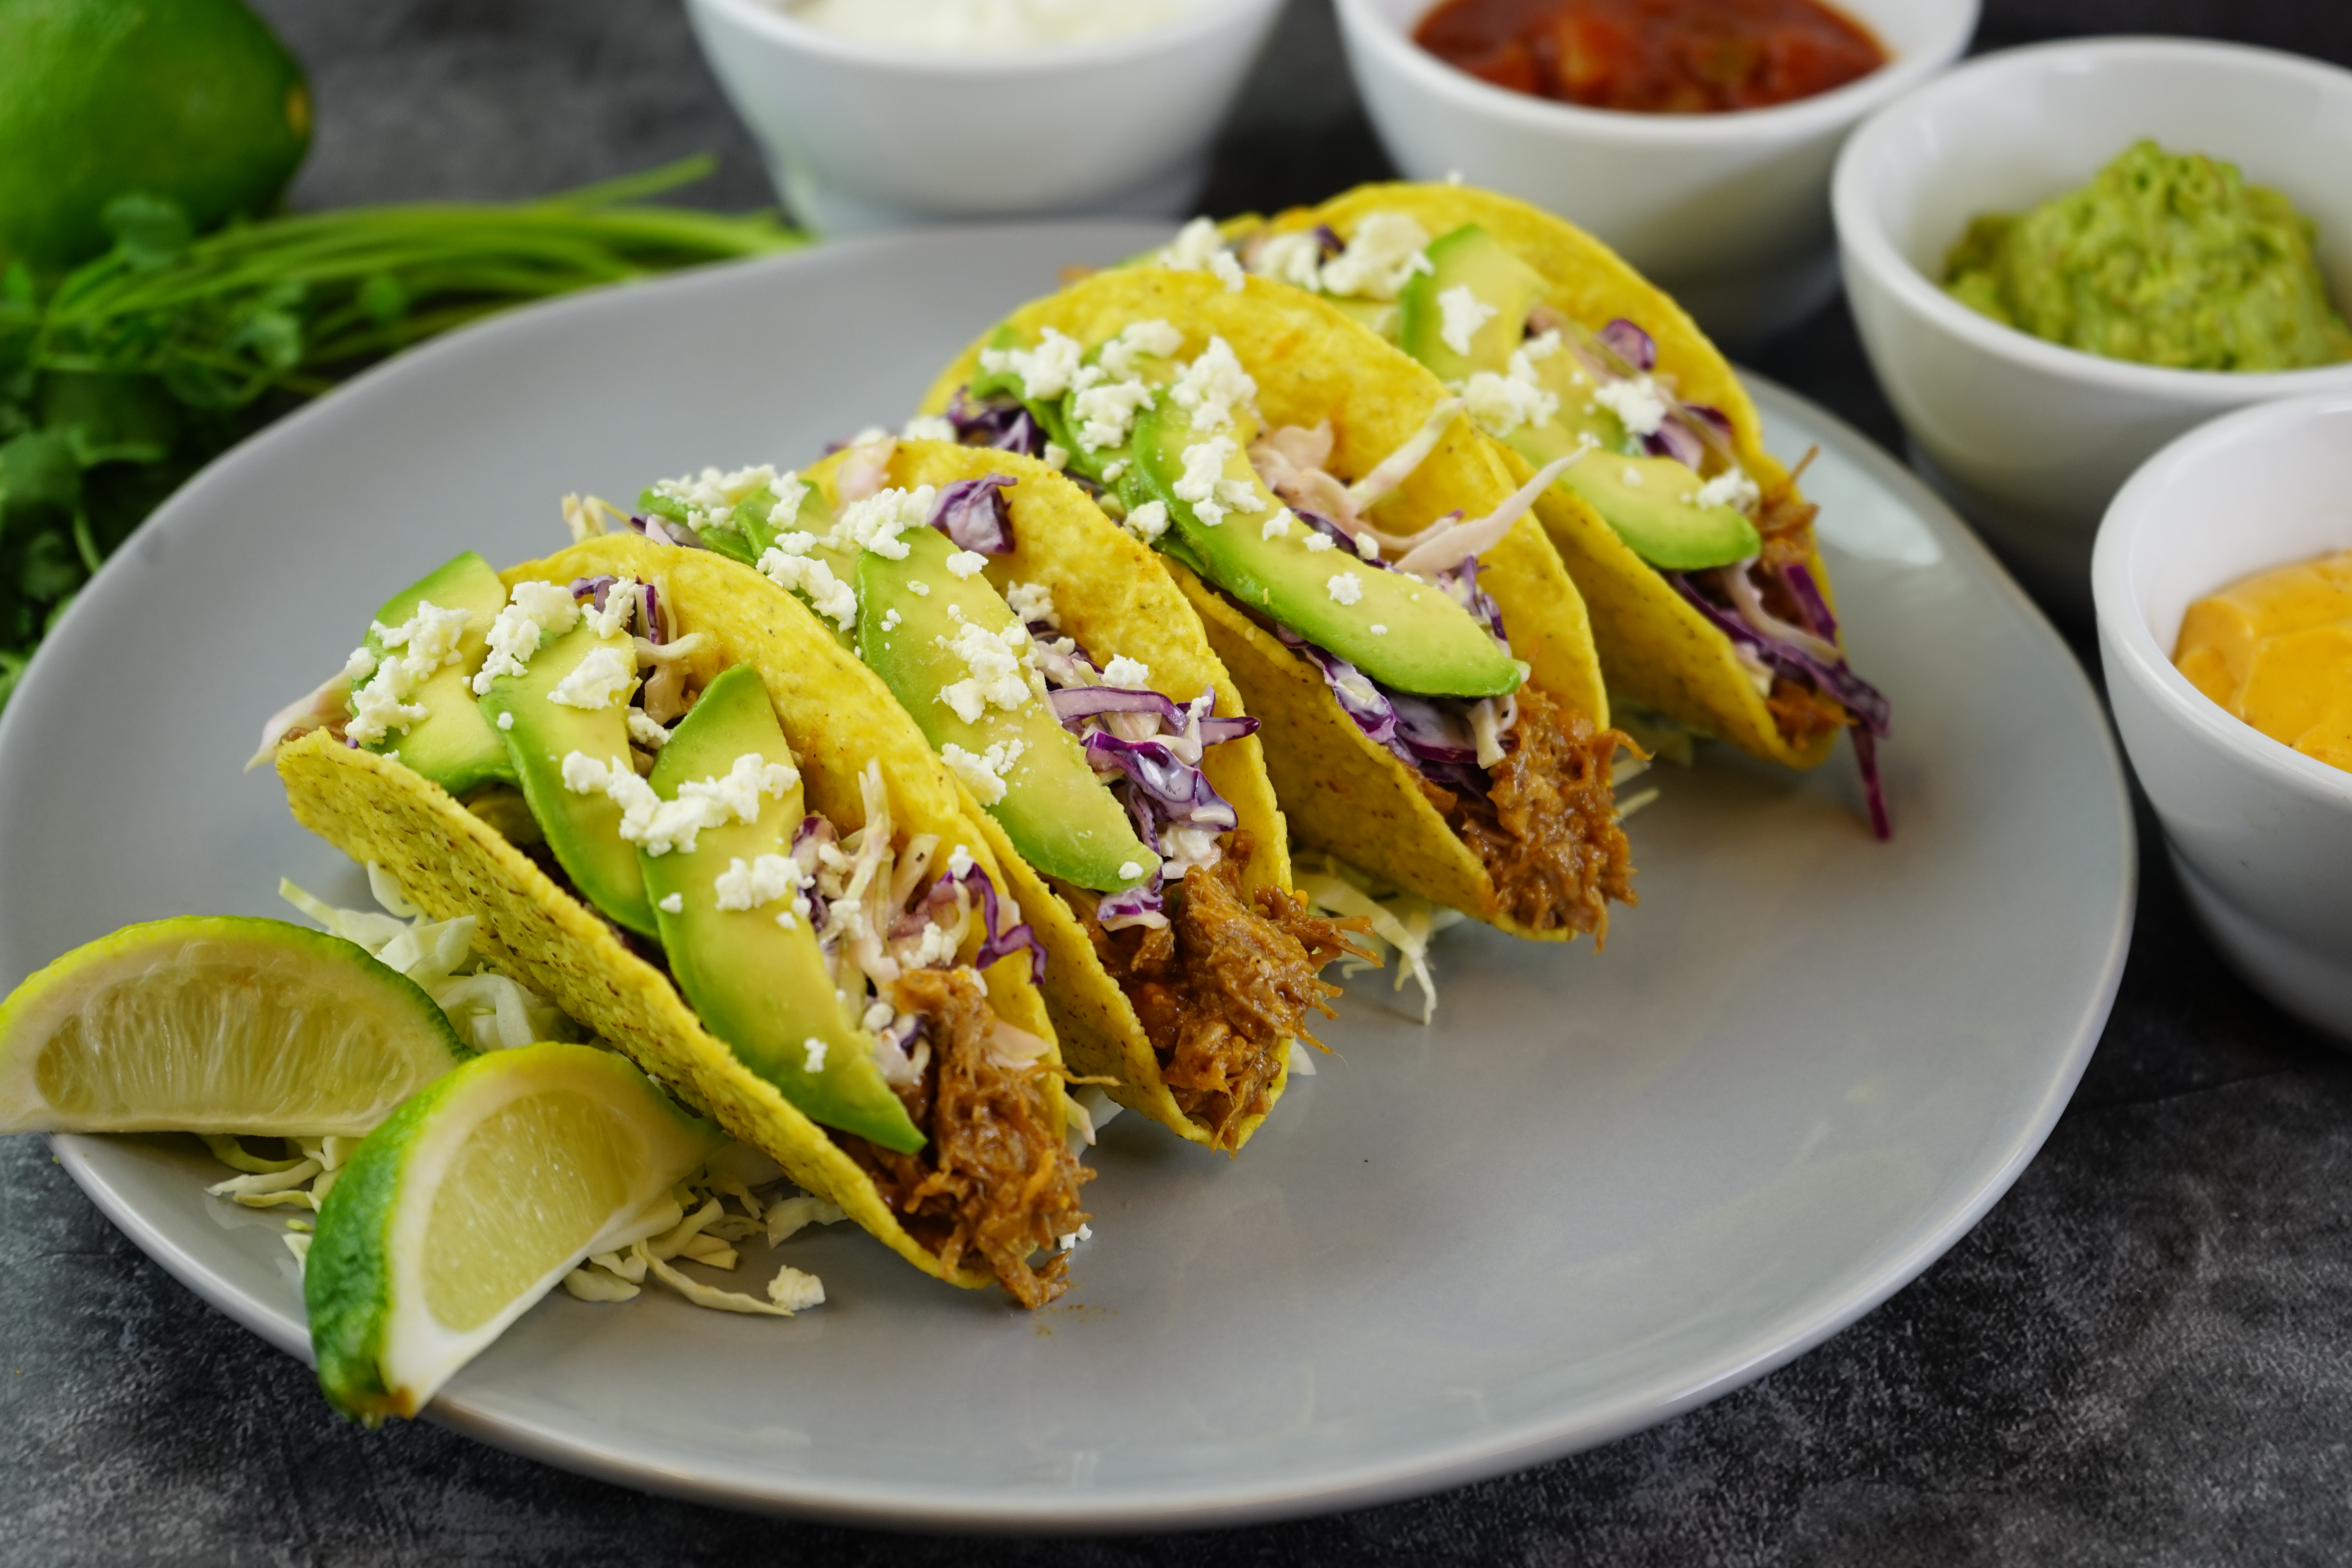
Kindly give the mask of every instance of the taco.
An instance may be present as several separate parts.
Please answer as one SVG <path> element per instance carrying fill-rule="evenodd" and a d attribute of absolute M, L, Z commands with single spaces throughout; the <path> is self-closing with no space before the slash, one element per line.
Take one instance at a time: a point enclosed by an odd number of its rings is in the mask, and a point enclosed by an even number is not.
<path fill-rule="evenodd" d="M 1215 226 L 1199 219 L 1158 259 L 1185 268 L 1234 266 L 1317 292 L 1411 355 L 1465 397 L 1471 418 L 1506 450 L 1520 479 L 1570 452 L 1588 451 L 1544 490 L 1534 509 L 1582 595 L 1612 692 L 1688 728 L 1783 765 L 1808 769 L 1824 760 L 1841 730 L 1853 738 L 1874 833 L 1890 831 L 1874 746 L 1887 732 L 1888 703 L 1849 667 L 1812 525 L 1816 514 L 1791 474 L 1763 448 L 1758 415 L 1729 365 L 1682 310 L 1599 241 L 1563 220 L 1507 196 L 1457 185 L 1397 184 L 1363 186 L 1318 207 Z"/>
<path fill-rule="evenodd" d="M 1064 1239 L 1081 1226 L 1071 1106 L 1051 1026 L 1034 982 L 1044 954 L 998 902 L 1008 875 L 953 779 L 827 636 L 739 564 L 625 536 L 596 540 L 499 575 L 478 555 L 462 555 L 389 603 L 343 673 L 268 738 L 298 821 L 393 877 L 411 901 L 436 919 L 477 918 L 476 947 L 491 963 L 532 988 L 927 1273 L 964 1287 L 995 1282 L 1033 1308 L 1063 1289 Z"/>
<path fill-rule="evenodd" d="M 1613 729 L 1580 600 L 1541 528 L 1526 513 L 1540 486 L 1516 484 L 1501 453 L 1458 417 L 1460 405 L 1431 374 L 1322 301 L 1266 280 L 1140 267 L 1097 275 L 1015 312 L 938 379 L 925 405 L 969 442 L 1034 449 L 1096 493 L 1102 508 L 1154 549 L 1191 604 L 1265 737 L 1267 765 L 1287 820 L 1299 837 L 1417 894 L 1528 938 L 1604 937 L 1610 900 L 1632 901 L 1631 866 L 1612 790 L 1612 754 L 1628 741 Z"/>
<path fill-rule="evenodd" d="M 1308 912 L 1291 885 L 1286 834 L 1252 719 L 1184 600 L 1141 544 L 1112 525 L 1076 485 L 1034 458 L 932 440 L 879 437 L 795 474 L 761 468 L 662 482 L 645 491 L 634 524 L 649 537 L 750 561 L 858 658 L 877 702 L 901 704 L 904 728 L 935 748 L 963 785 L 1024 920 L 1048 955 L 1044 993 L 1064 1050 L 1078 1073 L 1108 1080 L 1109 1097 L 1196 1142 L 1237 1152 L 1279 1099 L 1309 1013 L 1329 1013 L 1318 971 L 1344 950 L 1342 931 Z M 578 528 L 606 525 L 594 510 L 575 509 Z"/>

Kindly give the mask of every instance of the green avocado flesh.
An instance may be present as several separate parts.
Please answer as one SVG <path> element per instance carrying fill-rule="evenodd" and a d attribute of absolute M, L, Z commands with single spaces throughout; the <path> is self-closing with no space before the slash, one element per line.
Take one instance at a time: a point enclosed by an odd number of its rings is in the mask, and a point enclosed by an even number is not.
<path fill-rule="evenodd" d="M 1433 270 L 1413 274 L 1399 295 L 1398 342 L 1404 351 L 1449 384 L 1458 384 L 1477 370 L 1502 371 L 1524 339 L 1527 318 L 1546 292 L 1543 278 L 1479 226 L 1467 224 L 1433 241 L 1425 250 Z M 1469 335 L 1466 351 L 1446 341 L 1443 295 L 1465 287 L 1477 302 L 1494 312 Z"/>
<path fill-rule="evenodd" d="M 1137 837 L 1130 816 L 1089 766 L 1078 740 L 1063 727 L 1047 700 L 1032 689 L 1026 700 L 1010 710 L 989 703 L 975 721 L 965 720 L 940 696 L 943 689 L 974 677 L 969 662 L 950 645 L 968 626 L 977 626 L 992 637 L 1018 623 L 1010 607 L 982 574 L 957 577 L 947 566 L 955 547 L 942 533 L 929 528 L 909 530 L 897 536 L 908 549 L 904 561 L 860 551 L 856 566 L 857 654 L 884 681 L 938 751 L 952 744 L 980 757 L 994 746 L 1021 751 L 1003 775 L 1003 795 L 983 805 L 1030 864 L 1050 876 L 1097 891 L 1115 891 L 1143 882 L 1159 860 Z"/>
<path fill-rule="evenodd" d="M 810 921 L 791 912 L 791 898 L 747 910 L 719 909 L 716 880 L 738 860 L 747 867 L 762 856 L 785 856 L 804 813 L 803 791 L 796 781 L 781 800 L 762 795 L 757 820 L 701 830 L 694 848 L 677 847 L 661 856 L 636 850 L 646 892 L 652 902 L 673 978 L 707 1028 L 810 1119 L 902 1152 L 915 1152 L 926 1142 L 875 1063 L 868 1039 L 835 990 Z M 724 776 L 744 754 L 791 766 L 794 763 L 764 685 L 754 668 L 739 665 L 714 679 L 664 746 L 648 782 L 657 795 L 673 800 L 687 781 Z"/>
<path fill-rule="evenodd" d="M 375 624 L 394 628 L 411 618 L 421 602 L 444 609 L 466 608 L 470 615 L 460 643 L 458 662 L 435 672 L 409 699 L 427 710 L 427 717 L 403 731 L 393 731 L 368 750 L 397 752 L 401 763 L 454 794 L 462 794 L 491 782 L 513 782 L 506 745 L 478 708 L 469 683 L 486 656 L 488 628 L 506 602 L 506 588 L 496 572 L 478 553 L 463 552 L 384 603 L 375 617 Z M 379 658 L 387 651 L 373 628 L 365 644 Z"/>
<path fill-rule="evenodd" d="M 604 793 L 574 794 L 562 783 L 562 760 L 573 751 L 622 768 L 630 765 L 625 700 L 616 700 L 602 709 L 586 710 L 552 702 L 548 694 L 604 640 L 584 618 L 570 631 L 543 642 L 520 676 L 499 675 L 478 700 L 478 708 L 495 731 L 500 715 L 511 715 L 511 724 L 501 732 L 517 782 L 550 849 L 579 893 L 608 918 L 638 935 L 659 936 L 639 870 L 635 848 L 620 836 L 621 808 Z M 626 647 L 630 636 L 623 631 L 609 640 Z"/>
<path fill-rule="evenodd" d="M 2316 226 L 2278 191 L 2245 184 L 2238 167 L 2200 154 L 2168 154 L 2151 140 L 2128 148 L 2084 185 L 2020 216 L 1978 216 L 1948 258 L 1945 286 L 1957 300 L 1997 321 L 2061 345 L 2114 359 L 2190 370 L 2269 373 L 2352 360 L 2352 332 L 2332 303 L 2315 255 Z"/>
<path fill-rule="evenodd" d="M 1592 403 L 1593 384 L 1564 347 L 1538 364 L 1541 384 L 1559 398 L 1559 414 L 1548 422 L 1520 426 L 1503 439 L 1537 468 L 1575 451 L 1587 436 L 1600 446 L 1555 481 L 1585 500 L 1636 554 L 1656 568 L 1680 571 L 1727 565 L 1755 555 L 1761 541 L 1752 522 L 1734 507 L 1697 505 L 1695 496 L 1703 480 L 1694 470 L 1672 458 L 1642 455 L 1616 416 Z M 1478 372 L 1507 374 L 1512 354 L 1525 342 L 1528 315 L 1543 295 L 1543 279 L 1482 227 L 1467 224 L 1432 242 L 1427 250 L 1433 271 L 1412 278 L 1402 295 L 1401 347 L 1453 386 Z M 1465 354 L 1444 341 L 1443 295 L 1465 287 L 1496 313 L 1477 328 Z"/>
<path fill-rule="evenodd" d="M 1444 591 L 1417 578 L 1360 563 L 1345 549 L 1310 551 L 1307 540 L 1322 537 L 1295 520 L 1281 537 L 1265 538 L 1264 525 L 1284 509 L 1254 472 L 1246 453 L 1255 430 L 1242 413 L 1223 437 L 1234 447 L 1223 478 L 1248 486 L 1259 510 L 1232 509 L 1217 525 L 1207 526 L 1174 489 L 1184 475 L 1186 449 L 1205 438 L 1192 431 L 1189 416 L 1164 397 L 1136 418 L 1132 462 L 1119 482 L 1129 510 L 1154 500 L 1166 505 L 1172 534 L 1212 582 L 1241 604 L 1272 618 L 1391 688 L 1415 694 L 1480 697 L 1508 693 L 1521 683 L 1519 668 L 1476 620 Z M 1351 603 L 1333 596 L 1334 582 L 1352 577 L 1357 596 Z"/>

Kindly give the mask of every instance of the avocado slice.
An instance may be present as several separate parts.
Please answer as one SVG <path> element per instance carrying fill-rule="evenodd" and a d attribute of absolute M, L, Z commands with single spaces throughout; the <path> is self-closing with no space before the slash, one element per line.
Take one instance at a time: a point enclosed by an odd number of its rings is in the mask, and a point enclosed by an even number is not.
<path fill-rule="evenodd" d="M 1748 517 L 1730 506 L 1700 506 L 1692 499 L 1705 481 L 1688 467 L 1668 457 L 1626 457 L 1598 447 L 1563 472 L 1556 483 L 1584 498 L 1637 556 L 1661 570 L 1689 571 L 1728 564 L 1753 557 L 1761 548 L 1760 534 Z M 1580 442 L 1559 421 L 1522 426 L 1506 437 L 1506 444 L 1537 468 L 1575 450 Z"/>
<path fill-rule="evenodd" d="M 1319 536 L 1304 522 L 1293 521 L 1286 534 L 1267 539 L 1264 528 L 1283 508 L 1253 470 L 1246 453 L 1255 427 L 1244 413 L 1223 436 L 1234 447 L 1222 477 L 1251 488 L 1260 510 L 1232 509 L 1216 526 L 1206 525 L 1174 489 L 1184 477 L 1187 449 L 1206 439 L 1191 430 L 1189 416 L 1164 398 L 1136 418 L 1133 460 L 1119 484 L 1129 510 L 1154 500 L 1166 506 L 1171 535 L 1213 583 L 1249 609 L 1260 611 L 1391 688 L 1414 694 L 1481 697 L 1512 692 L 1521 682 L 1519 668 L 1476 620 L 1447 594 L 1414 577 L 1364 563 L 1344 550 L 1309 551 L 1307 541 Z M 1351 600 L 1334 597 L 1334 579 L 1353 578 Z"/>
<path fill-rule="evenodd" d="M 540 647 L 521 674 L 498 676 L 477 705 L 507 747 L 514 776 L 552 855 L 579 892 L 603 914 L 633 932 L 657 939 L 658 929 L 638 868 L 636 848 L 620 836 L 621 808 L 604 793 L 575 794 L 563 784 L 562 761 L 573 752 L 625 768 L 629 753 L 625 701 L 617 699 L 602 709 L 583 709 L 553 702 L 549 695 L 588 655 L 604 644 L 630 645 L 625 630 L 604 639 L 586 619 Z"/>
<path fill-rule="evenodd" d="M 1546 292 L 1543 277 L 1479 226 L 1470 223 L 1433 240 L 1425 250 L 1432 270 L 1411 277 L 1399 295 L 1398 341 L 1401 348 L 1450 384 L 1459 384 L 1478 370 L 1502 371 L 1525 338 L 1527 317 Z M 1495 311 L 1470 336 L 1466 353 L 1446 342 L 1444 295 L 1466 287 L 1478 303 Z"/>
<path fill-rule="evenodd" d="M 1139 839 L 1129 814 L 1094 773 L 1077 739 L 1063 727 L 1049 702 L 1032 689 L 1027 700 L 1010 710 L 985 704 L 977 721 L 967 721 L 941 697 L 942 690 L 974 677 L 970 664 L 950 645 L 973 626 L 993 640 L 1018 619 L 984 575 L 957 576 L 947 564 L 956 547 L 936 530 L 916 528 L 897 536 L 908 549 L 903 561 L 861 551 L 856 567 L 858 655 L 885 682 L 938 751 L 951 745 L 981 757 L 993 747 L 1019 748 L 1018 758 L 1002 773 L 1002 798 L 983 802 L 1025 859 L 1041 871 L 1082 887 L 1106 892 L 1139 885 L 1156 868 L 1160 858 Z"/>
<path fill-rule="evenodd" d="M 914 1153 L 927 1142 L 877 1067 L 868 1038 L 835 987 L 810 921 L 791 914 L 791 899 L 746 910 L 720 909 L 716 883 L 738 861 L 748 868 L 763 856 L 786 856 L 805 808 L 797 778 L 781 800 L 763 796 L 758 819 L 700 831 L 695 848 L 677 847 L 658 858 L 638 849 L 638 864 L 674 980 L 707 1028 L 811 1119 L 901 1152 Z M 738 665 L 715 679 L 675 729 L 648 781 L 656 795 L 668 801 L 687 781 L 724 776 L 746 753 L 791 767 L 795 763 L 758 671 Z"/>
<path fill-rule="evenodd" d="M 1557 483 L 1583 498 L 1638 556 L 1662 570 L 1692 570 L 1728 564 L 1756 554 L 1761 541 L 1752 522 L 1733 507 L 1697 505 L 1694 498 L 1704 479 L 1673 458 L 1642 455 L 1615 415 L 1592 404 L 1592 384 L 1564 353 L 1545 363 L 1538 374 L 1547 389 L 1560 396 L 1560 411 L 1552 422 L 1519 426 L 1504 441 L 1537 468 L 1574 451 L 1589 437 L 1600 448 L 1562 474 Z M 1453 386 L 1479 372 L 1507 373 L 1512 354 L 1525 341 L 1527 318 L 1546 291 L 1543 277 L 1488 232 L 1474 223 L 1450 231 L 1427 247 L 1433 271 L 1412 278 L 1400 296 L 1400 347 Z M 1462 286 L 1496 312 L 1472 333 L 1466 354 L 1444 341 L 1444 294 Z"/>
<path fill-rule="evenodd" d="M 401 763 L 457 795 L 493 782 L 512 782 L 513 774 L 504 742 L 478 710 L 468 682 L 486 657 L 488 630 L 508 597 L 499 574 L 477 552 L 462 552 L 383 603 L 373 624 L 394 628 L 414 616 L 419 604 L 468 611 L 457 663 L 436 671 L 408 700 L 427 710 L 427 717 L 404 731 L 393 731 L 367 750 L 396 753 Z M 388 651 L 372 626 L 365 646 L 380 658 Z"/>

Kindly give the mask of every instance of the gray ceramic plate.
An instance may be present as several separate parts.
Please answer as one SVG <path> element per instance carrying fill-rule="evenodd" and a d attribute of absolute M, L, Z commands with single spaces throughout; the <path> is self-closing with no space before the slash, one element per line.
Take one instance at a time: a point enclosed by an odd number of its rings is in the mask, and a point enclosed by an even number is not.
<path fill-rule="evenodd" d="M 905 1526 L 1077 1530 L 1203 1525 L 1339 1508 L 1464 1482 L 1610 1439 L 1732 1389 L 1834 1332 L 1921 1271 L 2008 1188 L 2063 1108 L 2107 1014 L 2127 943 L 2135 859 L 2123 780 L 2098 703 L 2062 644 L 1948 513 L 1891 461 L 1815 408 L 1759 386 L 1774 449 L 1823 448 L 1808 477 L 1859 666 L 1893 697 L 1892 845 L 1867 837 L 1848 759 L 1797 778 L 1717 752 L 1694 771 L 1658 770 L 1664 797 L 1632 823 L 1643 903 L 1617 919 L 1605 956 L 1458 930 L 1442 941 L 1439 1021 L 1426 1028 L 1373 977 L 1356 982 L 1328 1037 L 1343 1058 L 1298 1086 L 1238 1162 L 1180 1143 L 1129 1116 L 1107 1131 L 1090 1197 L 1098 1215 L 1066 1303 L 1034 1315 L 929 1281 L 847 1228 L 786 1244 L 827 1282 L 829 1304 L 792 1321 L 722 1317 L 656 1293 L 619 1307 L 551 1298 L 448 1385 L 433 1415 L 489 1442 L 627 1484 L 735 1505 Z M 400 360 L 268 431 L 188 485 L 74 606 L 0 723 L 0 980 L 124 922 L 189 910 L 274 913 L 280 873 L 347 903 L 364 899 L 361 879 L 290 821 L 272 774 L 239 773 L 263 717 L 338 664 L 385 592 L 463 547 L 519 560 L 562 542 L 556 498 L 574 489 L 618 496 L 690 466 L 804 458 L 826 437 L 904 416 L 937 367 L 1009 305 L 1050 288 L 1060 265 L 1128 254 L 1157 231 L 1102 225 L 896 237 L 614 292 L 520 314 Z M 191 1141 L 58 1138 L 67 1168 L 137 1243 L 205 1299 L 294 1354 L 308 1349 L 279 1221 L 202 1196 L 214 1170 Z"/>

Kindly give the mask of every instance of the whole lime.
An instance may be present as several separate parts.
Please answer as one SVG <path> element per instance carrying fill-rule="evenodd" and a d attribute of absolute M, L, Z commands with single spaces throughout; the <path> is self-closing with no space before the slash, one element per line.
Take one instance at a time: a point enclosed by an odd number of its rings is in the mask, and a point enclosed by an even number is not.
<path fill-rule="evenodd" d="M 258 215 L 274 204 L 308 149 L 311 125 L 310 92 L 299 65 L 242 0 L 0 0 L 0 258 L 21 258 L 38 269 L 68 268 L 108 248 L 100 213 L 111 198 L 136 191 L 180 205 L 199 232 L 234 215 Z"/>

